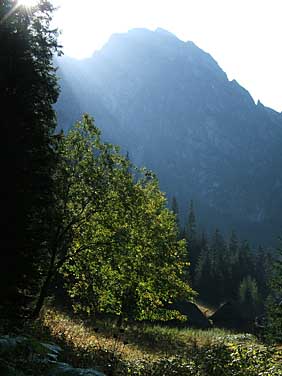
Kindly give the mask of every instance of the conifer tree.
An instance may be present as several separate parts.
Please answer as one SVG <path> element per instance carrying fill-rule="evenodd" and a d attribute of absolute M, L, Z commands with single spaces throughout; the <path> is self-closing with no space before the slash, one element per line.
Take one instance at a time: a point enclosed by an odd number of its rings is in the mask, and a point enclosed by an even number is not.
<path fill-rule="evenodd" d="M 227 263 L 228 261 L 229 267 L 228 265 L 229 276 L 227 284 L 228 284 L 228 288 L 229 298 L 236 299 L 238 290 L 239 279 L 237 278 L 236 273 L 238 262 L 238 246 L 239 248 L 238 240 L 237 236 L 234 230 L 232 230 L 229 240 L 228 246 L 227 251 L 228 249 L 228 258 Z"/>
<path fill-rule="evenodd" d="M 172 202 L 171 209 L 172 211 L 175 215 L 176 221 L 178 228 L 180 228 L 179 211 L 179 206 L 177 200 L 175 196 L 172 197 Z"/>
<path fill-rule="evenodd" d="M 194 243 L 196 243 L 196 239 L 197 235 L 196 230 L 197 226 L 196 222 L 196 218 L 194 208 L 194 204 L 192 200 L 191 199 L 188 213 L 188 217 L 186 230 L 187 238 L 188 242 L 192 245 Z"/>
<path fill-rule="evenodd" d="M 191 278 L 191 283 L 193 284 L 194 282 L 195 272 L 197 261 L 200 255 L 200 246 L 197 237 L 197 226 L 196 217 L 194 209 L 194 204 L 192 200 L 191 199 L 188 212 L 188 216 L 185 233 L 186 237 L 188 250 L 191 264 L 191 270 L 190 268 Z"/>
<path fill-rule="evenodd" d="M 273 266 L 271 282 L 271 294 L 268 299 L 267 306 L 267 325 L 266 329 L 267 331 L 267 335 L 271 341 L 282 343 L 282 250 L 281 246 L 278 250 L 276 257 L 276 260 Z"/>
<path fill-rule="evenodd" d="M 270 288 L 270 284 L 271 272 L 273 262 L 273 258 L 270 253 L 260 246 L 256 253 L 255 258 L 255 277 L 257 281 L 258 286 L 260 295 L 261 295 L 262 299 L 266 299 L 269 293 Z"/>
<path fill-rule="evenodd" d="M 249 242 L 246 240 L 241 243 L 239 250 L 238 263 L 238 265 L 240 278 L 240 282 L 245 277 L 249 275 L 253 277 L 254 277 L 254 261 L 252 251 L 250 247 Z"/>
<path fill-rule="evenodd" d="M 233 260 L 234 259 L 237 257 L 238 251 L 238 239 L 236 234 L 234 230 L 232 230 L 231 235 L 229 240 L 228 249 L 230 254 Z"/>
<path fill-rule="evenodd" d="M 48 220 L 53 204 L 52 176 L 56 161 L 56 155 L 53 140 L 53 134 L 56 124 L 55 114 L 52 105 L 56 102 L 58 95 L 57 81 L 53 64 L 53 54 L 58 52 L 57 31 L 50 29 L 53 7 L 49 1 L 39 1 L 36 6 L 28 8 L 11 0 L 2 0 L 0 8 L 0 85 L 2 143 L 1 147 L 3 168 L 2 175 L 1 194 L 5 201 L 9 211 L 2 215 L 3 222 L 2 227 L 3 236 L 1 240 L 2 246 L 0 279 L 1 291 L 1 301 L 5 303 L 6 308 L 10 308 L 9 316 L 15 311 L 15 307 L 26 306 L 27 296 L 36 294 L 41 272 L 43 267 L 41 262 L 44 257 L 45 248 L 49 233 Z"/>
<path fill-rule="evenodd" d="M 228 279 L 229 267 L 228 262 L 226 259 L 227 254 L 225 241 L 223 237 L 218 228 L 216 228 L 211 241 L 211 250 L 212 266 L 212 270 L 214 290 L 214 295 L 216 298 L 217 303 L 223 302 L 226 298 L 227 293 L 226 292 L 227 287 L 225 283 L 225 279 Z"/>
<path fill-rule="evenodd" d="M 216 292 L 214 288 L 214 277 L 212 273 L 212 267 L 211 256 L 210 252 L 208 248 L 203 248 L 200 253 L 195 270 L 195 275 L 194 282 L 196 291 L 199 293 L 199 298 L 208 303 L 213 304 L 216 300 Z"/>
<path fill-rule="evenodd" d="M 255 318 L 255 317 L 258 312 L 259 304 L 259 296 L 257 284 L 255 279 L 249 276 L 248 276 L 244 278 L 240 284 L 239 289 L 239 302 L 241 305 L 241 311 L 246 319 L 252 320 L 252 322 Z"/>

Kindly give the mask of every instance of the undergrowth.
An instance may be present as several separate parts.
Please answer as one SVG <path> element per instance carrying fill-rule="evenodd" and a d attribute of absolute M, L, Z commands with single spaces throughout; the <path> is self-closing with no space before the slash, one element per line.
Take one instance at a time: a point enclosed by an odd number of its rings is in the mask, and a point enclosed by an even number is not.
<path fill-rule="evenodd" d="M 250 376 L 269 375 L 282 375 L 282 370 L 279 360 L 282 354 L 276 349 L 268 347 L 259 342 L 252 334 L 234 334 L 229 331 L 218 329 L 201 330 L 172 328 L 163 326 L 143 324 L 128 325 L 122 328 L 116 327 L 115 322 L 110 320 L 96 321 L 78 319 L 54 310 L 47 310 L 38 324 L 37 334 L 49 336 L 64 348 L 64 359 L 77 367 L 88 367 L 95 366 L 109 375 L 163 375 L 197 375 L 201 376 L 234 375 Z"/>
<path fill-rule="evenodd" d="M 78 368 L 94 368 L 108 376 L 134 375 L 139 376 L 169 376 L 173 375 L 218 376 L 230 375 L 249 376 L 282 376 L 281 358 L 281 349 L 268 347 L 249 334 L 234 334 L 228 331 L 217 329 L 202 330 L 186 329 L 181 329 L 155 325 L 143 324 L 128 325 L 121 328 L 117 327 L 114 321 L 108 320 L 93 320 L 78 318 L 53 309 L 47 309 L 40 319 L 23 330 L 34 338 L 48 342 L 54 342 L 63 348 L 60 360 Z M 37 375 L 36 371 L 28 375 Z"/>

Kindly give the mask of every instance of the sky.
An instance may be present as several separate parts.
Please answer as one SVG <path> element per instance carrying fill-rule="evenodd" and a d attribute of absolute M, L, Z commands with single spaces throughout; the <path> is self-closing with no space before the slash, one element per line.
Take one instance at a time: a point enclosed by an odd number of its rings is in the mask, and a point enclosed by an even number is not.
<path fill-rule="evenodd" d="M 154 30 L 159 27 L 168 30 L 184 41 L 193 41 L 196 45 L 212 55 L 226 73 L 230 80 L 235 79 L 250 92 L 255 101 L 260 100 L 263 104 L 282 113 L 282 0 L 98 0 L 53 0 L 54 4 L 59 6 L 54 19 L 55 24 L 62 32 L 60 39 L 65 55 L 80 59 L 91 56 L 94 51 L 102 47 L 113 33 L 126 32 L 130 29 L 140 27 Z"/>

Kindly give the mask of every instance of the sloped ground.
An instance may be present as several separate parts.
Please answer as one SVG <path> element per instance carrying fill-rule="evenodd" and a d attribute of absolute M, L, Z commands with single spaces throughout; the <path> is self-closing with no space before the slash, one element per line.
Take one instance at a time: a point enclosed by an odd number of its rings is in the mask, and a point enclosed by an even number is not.
<path fill-rule="evenodd" d="M 42 316 L 40 320 L 25 329 L 25 335 L 32 339 L 33 343 L 56 343 L 62 350 L 57 355 L 56 362 L 68 364 L 50 372 L 43 368 L 40 374 L 48 376 L 91 375 L 90 372 L 102 372 L 106 375 L 138 375 L 146 376 L 154 375 L 167 376 L 175 375 L 218 376 L 224 375 L 259 376 L 282 375 L 281 356 L 281 348 L 270 348 L 261 343 L 253 336 L 249 334 L 236 334 L 218 329 L 200 330 L 171 328 L 144 324 L 133 324 L 120 328 L 116 327 L 114 321 L 107 320 L 93 321 L 89 319 L 85 320 L 49 308 Z M 26 373 L 7 373 L 3 375 L 38 375 L 38 366 L 34 361 L 36 357 L 30 347 L 28 352 L 22 348 L 22 353 L 10 351 L 5 355 L 0 351 L 0 358 L 13 367 L 13 360 L 17 367 L 25 364 L 25 369 L 16 368 Z"/>

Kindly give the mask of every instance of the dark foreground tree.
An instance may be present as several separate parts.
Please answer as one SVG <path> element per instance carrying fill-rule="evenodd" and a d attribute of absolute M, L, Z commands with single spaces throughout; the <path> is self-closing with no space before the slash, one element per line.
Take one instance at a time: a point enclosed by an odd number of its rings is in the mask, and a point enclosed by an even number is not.
<path fill-rule="evenodd" d="M 7 211 L 2 212 L 2 234 L 1 241 L 0 278 L 2 311 L 11 314 L 26 305 L 28 296 L 32 301 L 38 290 L 43 269 L 42 263 L 49 238 L 50 229 L 48 225 L 54 202 L 52 176 L 56 160 L 56 154 L 53 142 L 53 133 L 56 125 L 55 114 L 52 107 L 58 96 L 58 89 L 53 60 L 53 54 L 58 52 L 57 31 L 49 29 L 53 8 L 49 1 L 41 0 L 35 7 L 27 8 L 12 0 L 0 0 L 0 81 L 2 170 L 1 175 L 1 195 L 7 207 Z"/>

